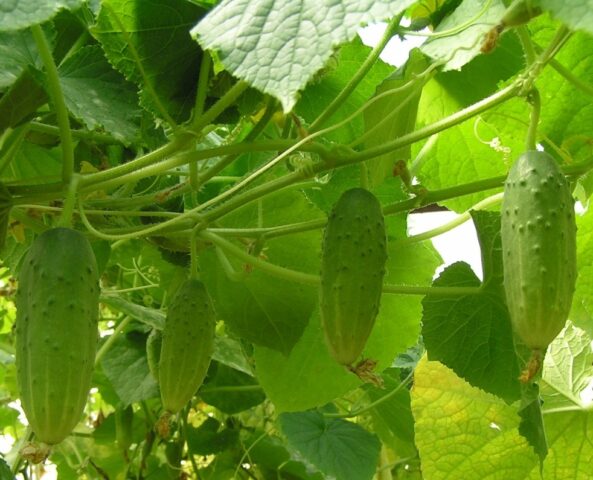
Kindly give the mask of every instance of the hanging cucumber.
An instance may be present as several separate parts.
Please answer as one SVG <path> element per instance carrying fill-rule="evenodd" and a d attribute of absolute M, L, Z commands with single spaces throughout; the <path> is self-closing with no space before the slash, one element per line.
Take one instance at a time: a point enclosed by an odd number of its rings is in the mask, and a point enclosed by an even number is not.
<path fill-rule="evenodd" d="M 510 169 L 505 185 L 502 212 L 501 236 L 503 252 L 504 284 L 507 302 L 514 330 L 520 339 L 535 352 L 533 357 L 541 359 L 543 352 L 565 325 L 571 306 L 577 273 L 576 256 L 576 225 L 574 211 L 574 202 L 567 182 L 553 158 L 545 152 L 528 151 L 517 160 Z M 539 364 L 528 368 L 539 371 Z"/>
<path fill-rule="evenodd" d="M 322 248 L 320 297 L 321 319 L 326 341 L 333 358 L 341 364 L 350 367 L 360 358 L 372 329 L 378 312 L 387 257 L 386 244 L 386 234 L 381 206 L 375 196 L 365 189 L 355 188 L 343 193 L 331 211 L 325 231 Z"/>
<path fill-rule="evenodd" d="M 80 420 L 90 388 L 98 337 L 99 278 L 94 254 L 89 243 L 83 234 L 68 228 L 54 228 L 43 233 L 34 242 L 24 258 L 18 278 L 19 284 L 16 301 L 17 310 L 16 327 L 16 357 L 17 377 L 22 407 L 39 444 L 29 445 L 25 448 L 25 455 L 36 461 L 42 461 L 50 451 L 48 447 L 64 440 Z"/>
<path fill-rule="evenodd" d="M 165 325 L 162 334 L 162 341 L 158 372 L 162 403 L 167 417 L 180 411 L 193 397 L 205 378 L 212 356 L 214 345 L 216 317 L 208 294 L 203 284 L 199 280 L 191 279 L 184 282 L 172 300 L 168 310 Z M 166 422 L 166 417 L 160 426 Z"/>

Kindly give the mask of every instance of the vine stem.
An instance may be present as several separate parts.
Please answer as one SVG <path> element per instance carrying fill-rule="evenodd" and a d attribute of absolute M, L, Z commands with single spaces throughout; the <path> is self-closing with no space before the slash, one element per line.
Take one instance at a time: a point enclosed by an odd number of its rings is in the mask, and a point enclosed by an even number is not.
<path fill-rule="evenodd" d="M 347 97 L 351 94 L 375 63 L 391 38 L 397 29 L 403 17 L 403 12 L 395 17 L 388 25 L 378 44 L 373 49 L 354 75 L 348 82 L 338 95 L 311 124 L 309 130 L 314 132 L 339 109 Z"/>
<path fill-rule="evenodd" d="M 539 122 L 541 110 L 541 98 L 539 92 L 535 87 L 530 92 L 528 96 L 528 100 L 531 105 L 531 112 L 529 126 L 526 137 L 526 147 L 527 151 L 536 149 L 537 139 L 537 130 Z"/>
<path fill-rule="evenodd" d="M 456 217 L 456 218 L 440 226 L 422 233 L 404 238 L 404 239 L 394 241 L 396 246 L 402 246 L 430 239 L 447 232 L 471 219 L 471 212 L 473 211 L 482 210 L 494 205 L 500 203 L 503 197 L 503 193 L 498 193 L 487 198 L 477 203 L 469 209 Z"/>
<path fill-rule="evenodd" d="M 338 413 L 323 413 L 323 416 L 327 418 L 353 418 L 361 415 L 369 411 L 393 397 L 397 393 L 403 388 L 409 384 L 413 377 L 414 371 L 413 369 L 402 382 L 394 389 L 378 399 L 366 406 L 358 410 L 351 412 L 342 414 Z"/>
<path fill-rule="evenodd" d="M 296 271 L 267 262 L 249 254 L 239 247 L 215 234 L 206 230 L 199 233 L 203 239 L 207 240 L 241 260 L 273 276 L 286 280 L 318 287 L 320 283 L 320 276 Z M 414 295 L 425 295 L 429 294 L 434 295 L 455 296 L 481 293 L 481 287 L 432 287 L 383 284 L 383 293 L 393 294 Z"/>
<path fill-rule="evenodd" d="M 180 151 L 188 145 L 191 140 L 195 138 L 203 128 L 213 121 L 225 110 L 236 101 L 239 96 L 247 89 L 248 85 L 244 82 L 238 82 L 206 112 L 202 116 L 195 118 L 188 130 L 183 130 L 167 144 L 155 150 L 122 165 L 117 166 L 101 172 L 85 175 L 81 181 L 82 190 L 94 190 L 106 187 L 102 185 L 96 185 L 111 180 L 120 180 L 114 183 L 115 186 L 131 181 L 126 175 L 155 164 L 168 157 Z M 194 153 L 197 159 L 204 158 L 209 158 L 220 154 L 218 150 L 223 149 L 222 155 L 226 153 L 224 146 Z M 153 173 L 160 173 L 172 167 L 168 165 L 166 167 L 158 169 Z M 180 165 L 192 160 L 191 156 L 184 158 Z M 246 147 L 241 145 L 238 153 L 246 152 Z M 226 147 L 229 150 L 237 149 L 237 145 Z M 208 152 L 204 157 L 203 152 Z M 172 166 L 178 166 L 175 162 Z M 94 185 L 94 188 L 87 188 Z"/>
<path fill-rule="evenodd" d="M 97 365 L 105 354 L 111 347 L 117 338 L 119 333 L 132 321 L 132 317 L 126 316 L 116 327 L 113 332 L 106 340 L 96 353 L 95 360 L 95 365 Z"/>
<path fill-rule="evenodd" d="M 53 102 L 57 121 L 60 132 L 61 145 L 63 157 L 62 170 L 62 181 L 64 185 L 69 185 L 74 169 L 74 150 L 68 112 L 65 102 L 59 79 L 58 71 L 55 63 L 46 37 L 40 25 L 33 25 L 31 29 L 40 57 L 44 65 L 46 73 L 49 93 Z"/>
<path fill-rule="evenodd" d="M 78 186 L 80 179 L 81 178 L 79 174 L 74 174 L 71 178 L 63 208 L 60 218 L 58 222 L 58 226 L 67 228 L 71 228 L 72 224 L 72 218 L 76 202 Z"/>
<path fill-rule="evenodd" d="M 78 138 L 88 140 L 99 143 L 110 144 L 121 144 L 123 141 L 107 134 L 95 132 L 90 132 L 83 130 L 71 130 L 71 134 L 73 138 Z M 54 136 L 60 136 L 60 130 L 58 127 L 37 122 L 31 122 L 27 124 L 30 130 L 41 133 Z"/>

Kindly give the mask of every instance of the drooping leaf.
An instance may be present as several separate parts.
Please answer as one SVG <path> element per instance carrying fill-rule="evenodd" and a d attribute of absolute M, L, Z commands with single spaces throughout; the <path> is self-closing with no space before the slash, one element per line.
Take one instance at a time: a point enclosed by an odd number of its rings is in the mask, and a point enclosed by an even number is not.
<path fill-rule="evenodd" d="M 255 268 L 251 271 L 242 263 L 229 258 L 234 270 L 242 277 L 231 280 L 222 266 L 214 248 L 210 248 L 201 253 L 199 260 L 203 279 L 213 300 L 217 313 L 233 331 L 248 341 L 288 354 L 301 335 L 317 302 L 317 292 L 313 287 L 289 281 L 281 281 Z M 313 231 L 272 239 L 266 243 L 263 252 L 265 259 L 274 264 L 308 273 L 316 273 L 319 267 L 320 232 Z M 305 201 L 300 193 L 293 192 L 275 195 L 261 203 L 263 226 L 281 225 L 287 222 L 319 218 L 319 212 Z M 249 205 L 225 217 L 224 223 L 235 226 L 252 227 L 258 225 L 258 207 Z"/>
<path fill-rule="evenodd" d="M 101 128 L 126 144 L 133 142 L 138 133 L 140 112 L 137 103 L 137 95 L 134 87 L 109 65 L 99 46 L 89 46 L 79 50 L 70 57 L 61 65 L 59 70 L 60 80 L 66 104 L 71 113 L 83 122 L 89 130 Z"/>
<path fill-rule="evenodd" d="M 254 377 L 240 371 L 230 368 L 225 365 L 216 363 L 211 366 L 208 375 L 206 383 L 200 388 L 199 393 L 200 397 L 208 404 L 214 406 L 223 412 L 230 415 L 235 414 L 253 407 L 263 402 L 266 397 L 261 388 Z M 251 386 L 252 390 L 245 390 Z M 235 391 L 233 387 L 239 387 Z"/>
<path fill-rule="evenodd" d="M 23 122 L 30 119 L 38 109 L 48 101 L 48 97 L 38 75 L 30 68 L 26 68 L 21 73 L 16 80 L 0 99 L 0 135 L 8 128 L 16 127 Z"/>
<path fill-rule="evenodd" d="M 268 397 L 279 411 L 298 411 L 320 406 L 355 388 L 360 382 L 354 375 L 348 372 L 331 357 L 324 340 L 318 312 L 316 311 L 298 342 L 287 357 L 272 349 L 256 346 L 254 353 L 258 378 Z"/>
<path fill-rule="evenodd" d="M 130 316 L 135 319 L 152 327 L 163 330 L 165 322 L 165 314 L 161 311 L 133 303 L 117 295 L 113 295 L 103 295 L 101 298 L 101 302 L 107 305 L 115 310 Z"/>
<path fill-rule="evenodd" d="M 150 372 L 146 358 L 144 341 L 131 336 L 120 335 L 116 338 L 107 355 L 104 356 L 101 362 L 105 374 L 113 386 L 122 403 L 126 406 L 132 403 L 150 399 L 158 396 L 158 390 L 157 385 Z"/>
<path fill-rule="evenodd" d="M 199 47 L 190 37 L 189 30 L 201 17 L 205 13 L 200 7 L 183 0 L 160 0 L 148 2 L 140 0 L 127 1 L 111 0 L 102 2 L 97 21 L 91 32 L 99 40 L 110 63 L 129 80 L 138 85 L 141 91 L 142 104 L 160 118 L 172 117 L 177 122 L 187 120 L 193 105 L 201 55 Z"/>
<path fill-rule="evenodd" d="M 376 436 L 365 430 L 360 426 L 342 419 L 325 418 L 321 412 L 282 413 L 279 417 L 279 424 L 291 448 L 319 471 L 329 477 L 338 480 L 347 480 L 355 478 L 361 480 L 371 479 L 375 472 L 380 450 L 380 442 Z"/>
<path fill-rule="evenodd" d="M 484 283 L 480 287 L 480 282 L 468 265 L 461 262 L 449 266 L 434 283 L 435 288 L 450 286 L 481 288 L 474 294 L 446 297 L 440 296 L 437 292 L 428 294 L 423 301 L 423 322 L 422 332 L 429 359 L 442 362 L 471 384 L 508 401 L 517 400 L 520 396 L 518 363 L 516 357 L 511 324 L 504 297 L 502 282 L 502 259 L 499 233 L 500 215 L 478 211 L 474 216 L 482 251 L 484 274 Z"/>
<path fill-rule="evenodd" d="M 589 1 L 571 0 L 567 1 L 559 0 L 541 0 L 541 7 L 546 10 L 550 11 L 554 17 L 560 20 L 573 30 L 583 30 L 593 34 L 593 14 L 591 10 L 592 5 Z"/>
<path fill-rule="evenodd" d="M 297 100 L 297 94 L 326 62 L 336 46 L 352 39 L 362 24 L 380 21 L 398 14 L 414 2 L 409 0 L 401 0 L 397 2 L 374 2 L 367 0 L 350 0 L 339 2 L 306 0 L 301 2 L 286 0 L 224 0 L 190 31 L 204 49 L 215 50 L 224 67 L 234 75 L 245 80 L 254 87 L 279 99 L 285 112 L 291 111 Z"/>
<path fill-rule="evenodd" d="M 33 37 L 29 30 L 23 30 L 21 31 L 0 33 L 0 91 L 2 91 L 14 83 L 24 69 L 28 66 L 38 66 L 38 58 L 37 51 Z"/>
<path fill-rule="evenodd" d="M 438 36 L 438 32 L 449 32 L 445 35 L 428 40 L 421 48 L 425 54 L 440 62 L 444 63 L 444 70 L 458 70 L 480 53 L 481 46 L 488 31 L 497 25 L 505 10 L 502 0 L 475 0 L 473 1 L 465 1 L 450 15 L 441 22 L 435 32 Z M 455 30 L 456 34 L 450 31 Z"/>
<path fill-rule="evenodd" d="M 415 78 L 428 67 L 428 62 L 425 57 L 416 50 L 413 50 L 406 64 L 385 80 L 377 87 L 374 97 L 382 96 L 382 99 L 370 105 L 364 115 L 366 139 L 364 143 L 366 148 L 372 148 L 411 132 L 415 128 L 418 105 L 424 80 Z M 396 162 L 401 160 L 407 163 L 411 157 L 411 145 L 367 161 L 369 175 L 372 185 L 380 185 L 385 178 L 392 174 Z M 386 92 L 398 89 L 386 97 Z"/>

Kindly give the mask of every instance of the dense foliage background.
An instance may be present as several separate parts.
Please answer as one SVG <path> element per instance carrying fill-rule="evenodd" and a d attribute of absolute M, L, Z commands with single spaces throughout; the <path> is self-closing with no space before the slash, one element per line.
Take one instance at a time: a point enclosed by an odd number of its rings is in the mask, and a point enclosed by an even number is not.
<path fill-rule="evenodd" d="M 92 387 L 84 417 L 70 437 L 51 452 L 60 478 L 338 479 L 589 479 L 593 457 L 593 351 L 590 344 L 593 333 L 593 217 L 587 209 L 592 188 L 593 101 L 593 8 L 588 2 L 551 0 L 513 2 L 511 17 L 503 0 L 266 1 L 262 0 L 17 0 L 0 5 L 0 228 L 2 271 L 0 334 L 0 429 L 13 448 L 0 461 L 0 478 L 40 478 L 44 468 L 23 462 L 18 451 L 29 434 L 19 413 L 14 356 L 14 293 L 21 259 L 36 235 L 56 224 L 63 210 L 73 212 L 74 226 L 89 236 L 101 271 L 100 341 Z M 541 378 L 526 386 L 517 380 L 529 354 L 513 335 L 502 288 L 499 205 L 503 181 L 511 163 L 533 143 L 555 157 L 572 183 L 578 209 L 578 280 L 569 323 L 547 351 Z M 376 361 L 383 387 L 363 381 L 330 358 L 321 329 L 318 308 L 319 263 L 322 234 L 329 210 L 343 191 L 356 185 L 370 189 L 381 201 L 387 225 L 389 257 L 379 316 L 363 355 Z M 218 318 L 216 348 L 207 378 L 190 404 L 175 420 L 170 438 L 159 438 L 153 428 L 161 412 L 158 387 L 148 368 L 145 343 L 151 330 L 163 328 L 169 300 L 191 268 L 197 269 L 213 300 Z M 432 277 L 441 260 L 428 239 L 470 219 L 476 225 L 483 258 L 483 280 L 461 261 Z M 406 222 L 409 212 L 444 207 L 459 213 L 459 219 L 424 235 L 408 236 Z M 390 37 L 409 38 L 420 35 L 429 39 L 397 70 L 378 59 Z M 367 48 L 356 35 L 361 25 L 384 20 L 389 26 L 376 48 Z"/>

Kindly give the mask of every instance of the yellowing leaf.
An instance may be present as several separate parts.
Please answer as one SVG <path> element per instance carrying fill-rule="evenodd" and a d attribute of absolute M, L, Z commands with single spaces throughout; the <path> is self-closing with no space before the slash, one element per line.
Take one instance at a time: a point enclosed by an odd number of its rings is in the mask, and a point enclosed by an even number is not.
<path fill-rule="evenodd" d="M 539 464 L 538 458 L 518 430 L 520 421 L 515 404 L 510 406 L 499 398 L 472 387 L 439 362 L 430 362 L 424 357 L 417 366 L 412 394 L 412 409 L 416 422 L 416 442 L 420 455 L 424 478 L 433 480 L 448 479 L 481 479 L 521 480 L 528 477 Z"/>

